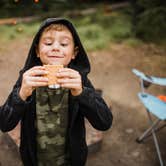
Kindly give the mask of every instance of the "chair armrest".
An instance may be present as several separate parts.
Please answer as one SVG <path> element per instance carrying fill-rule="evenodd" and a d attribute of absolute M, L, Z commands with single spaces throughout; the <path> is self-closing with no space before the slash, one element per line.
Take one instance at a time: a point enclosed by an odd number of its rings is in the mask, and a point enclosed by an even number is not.
<path fill-rule="evenodd" d="M 138 96 L 140 100 L 147 110 L 157 117 L 162 120 L 166 120 L 166 102 L 164 102 L 158 98 L 150 94 L 146 93 L 138 93 Z"/>
<path fill-rule="evenodd" d="M 166 78 L 162 78 L 153 76 L 146 75 L 142 72 L 140 72 L 140 71 L 136 69 L 132 69 L 132 71 L 135 75 L 141 79 L 151 83 L 154 84 L 161 85 L 162 86 L 166 86 Z"/>

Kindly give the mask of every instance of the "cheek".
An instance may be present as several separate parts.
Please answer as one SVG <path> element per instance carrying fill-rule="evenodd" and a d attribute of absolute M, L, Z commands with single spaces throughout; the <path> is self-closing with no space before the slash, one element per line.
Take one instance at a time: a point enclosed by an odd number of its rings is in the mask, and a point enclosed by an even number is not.
<path fill-rule="evenodd" d="M 39 55 L 43 55 L 46 54 L 47 50 L 48 52 L 47 48 L 43 47 L 41 47 L 39 51 Z"/>
<path fill-rule="evenodd" d="M 69 59 L 74 59 L 75 58 L 75 54 L 74 49 L 72 46 L 69 50 L 68 48 L 68 52 L 69 56 L 68 55 Z"/>
<path fill-rule="evenodd" d="M 75 58 L 74 53 L 75 52 L 70 51 L 70 53 L 69 51 L 66 59 L 68 59 L 68 61 L 69 61 Z"/>

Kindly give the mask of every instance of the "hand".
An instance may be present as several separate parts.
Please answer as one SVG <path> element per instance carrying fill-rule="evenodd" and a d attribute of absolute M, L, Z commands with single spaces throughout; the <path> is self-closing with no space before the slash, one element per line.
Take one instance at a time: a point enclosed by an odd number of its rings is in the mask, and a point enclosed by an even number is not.
<path fill-rule="evenodd" d="M 57 81 L 60 85 L 62 87 L 67 88 L 71 90 L 71 94 L 74 96 L 77 96 L 81 94 L 82 92 L 82 84 L 81 75 L 79 74 L 80 73 L 72 69 L 68 68 L 63 68 L 59 70 L 56 75 L 58 79 Z"/>
<path fill-rule="evenodd" d="M 33 90 L 37 88 L 37 87 L 46 86 L 48 85 L 48 78 L 42 77 L 43 76 L 48 73 L 47 72 L 47 70 L 46 72 L 43 66 L 35 66 L 28 70 L 23 74 L 23 77 L 21 87 L 19 93 L 20 96 L 22 100 L 26 100 L 28 97 L 32 95 Z"/>

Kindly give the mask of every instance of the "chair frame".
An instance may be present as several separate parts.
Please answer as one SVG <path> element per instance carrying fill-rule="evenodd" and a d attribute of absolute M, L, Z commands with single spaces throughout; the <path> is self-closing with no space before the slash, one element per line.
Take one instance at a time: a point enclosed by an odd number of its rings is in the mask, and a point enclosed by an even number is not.
<path fill-rule="evenodd" d="M 149 123 L 150 127 L 146 130 L 145 130 L 143 134 L 136 139 L 136 140 L 138 143 L 142 143 L 145 139 L 152 135 L 153 137 L 154 142 L 158 157 L 159 158 L 160 166 L 164 166 L 164 163 L 162 158 L 161 153 L 159 146 L 158 140 L 157 139 L 156 132 L 157 132 L 166 126 L 166 124 L 160 125 L 159 127 L 159 123 L 162 121 L 159 117 L 155 116 L 158 118 L 154 121 L 152 120 L 152 116 L 150 112 L 152 111 L 146 107 L 145 106 L 149 121 Z M 141 93 L 137 94 L 140 95 L 150 95 L 147 93 L 145 93 L 144 81 L 154 84 L 160 85 L 162 86 L 166 86 L 166 78 L 162 78 L 150 76 L 146 75 L 143 73 L 135 69 L 132 70 L 135 75 L 139 77 L 141 84 Z M 165 118 L 164 120 L 165 121 Z"/>

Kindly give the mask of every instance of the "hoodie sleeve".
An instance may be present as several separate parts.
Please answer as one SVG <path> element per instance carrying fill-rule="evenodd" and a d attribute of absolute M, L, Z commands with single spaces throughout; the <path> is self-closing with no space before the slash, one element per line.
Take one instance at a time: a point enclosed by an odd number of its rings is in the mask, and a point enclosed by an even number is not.
<path fill-rule="evenodd" d="M 111 127 L 113 118 L 111 111 L 108 107 L 104 100 L 102 98 L 98 93 L 96 93 L 92 85 L 89 80 L 88 80 L 83 89 L 83 90 L 82 94 L 78 96 L 79 106 L 81 113 L 86 117 L 93 127 L 99 130 L 103 130 L 103 131 L 108 129 Z"/>
<path fill-rule="evenodd" d="M 20 86 L 19 87 L 20 77 L 19 79 L 15 85 L 12 91 L 6 101 L 0 108 L 0 129 L 4 132 L 6 132 L 12 130 L 18 123 L 22 118 L 27 107 L 31 101 L 29 98 L 27 101 L 23 101 L 19 96 L 19 92 Z"/>

